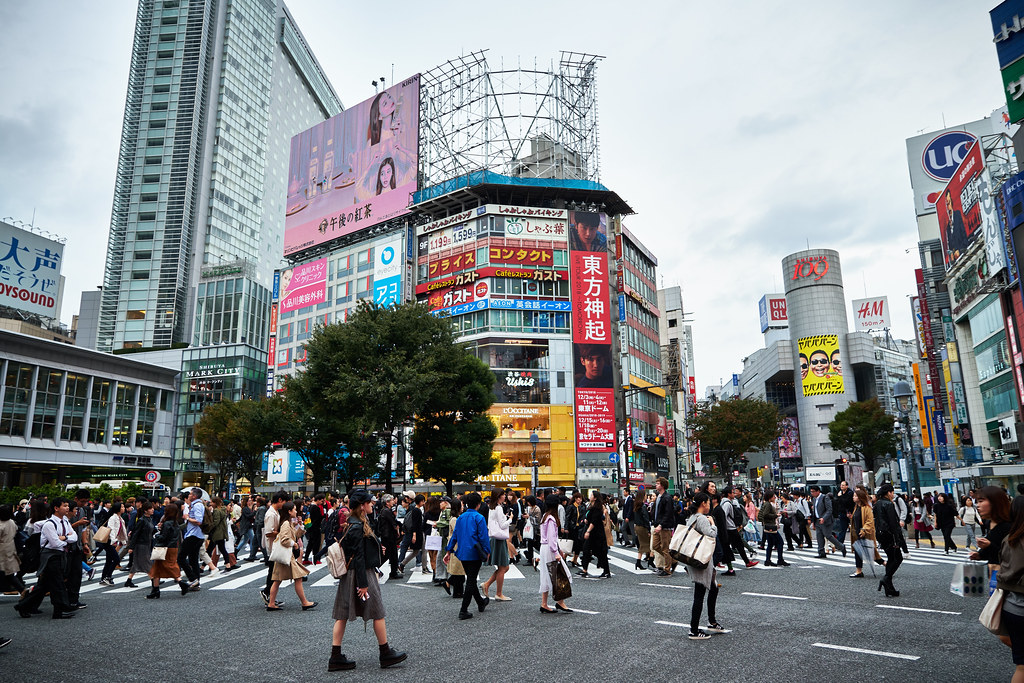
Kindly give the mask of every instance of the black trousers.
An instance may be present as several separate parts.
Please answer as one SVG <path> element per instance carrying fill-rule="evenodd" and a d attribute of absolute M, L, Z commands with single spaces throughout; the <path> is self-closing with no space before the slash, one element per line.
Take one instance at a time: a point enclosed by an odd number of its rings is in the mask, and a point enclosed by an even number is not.
<path fill-rule="evenodd" d="M 767 548 L 765 556 L 765 561 L 771 561 L 773 549 L 777 549 L 778 559 L 779 563 L 783 562 L 783 544 L 782 539 L 778 531 L 771 531 L 765 530 L 762 537 L 766 544 Z"/>
<path fill-rule="evenodd" d="M 940 529 L 944 539 L 944 549 L 956 551 L 957 550 L 957 546 L 951 537 L 951 535 L 954 529 L 954 525 Z"/>
<path fill-rule="evenodd" d="M 206 551 L 212 556 L 215 551 L 219 550 L 221 560 L 222 557 L 225 566 L 228 566 L 230 560 L 226 548 L 226 542 L 224 538 L 217 541 L 210 541 Z"/>
<path fill-rule="evenodd" d="M 471 602 L 475 600 L 478 606 L 483 605 L 483 597 L 480 595 L 478 587 L 478 575 L 482 565 L 482 561 L 478 560 L 463 560 L 462 564 L 466 574 L 461 607 L 461 611 L 466 612 Z"/>
<path fill-rule="evenodd" d="M 398 538 L 392 538 L 383 542 L 385 547 L 385 557 L 390 566 L 390 575 L 395 577 L 398 573 L 398 567 L 399 563 L 398 554 Z"/>
<path fill-rule="evenodd" d="M 320 549 L 322 541 L 322 537 L 320 529 L 315 524 L 307 531 L 306 535 L 308 540 L 304 553 L 304 559 L 308 561 L 311 552 L 315 560 Z"/>
<path fill-rule="evenodd" d="M 731 529 L 727 531 L 729 542 L 732 548 L 737 551 L 745 564 L 749 564 L 749 559 L 746 553 L 742 537 L 738 529 Z"/>
<path fill-rule="evenodd" d="M 105 562 L 101 574 L 101 578 L 105 579 L 112 578 L 112 575 L 118 563 L 119 557 L 117 549 L 110 543 L 98 544 L 98 550 L 104 551 L 105 555 Z"/>
<path fill-rule="evenodd" d="M 182 561 L 180 564 L 182 569 L 190 581 L 198 581 L 201 573 L 199 561 L 200 551 L 202 547 L 204 539 L 199 537 L 192 536 L 184 539 L 181 546 Z"/>
<path fill-rule="evenodd" d="M 690 628 L 692 633 L 698 632 L 700 619 L 702 613 L 705 596 L 707 596 L 708 618 L 710 623 L 716 623 L 716 604 L 719 591 L 717 583 L 716 577 L 712 577 L 710 590 L 701 583 L 695 582 L 693 584 L 694 595 L 691 616 Z"/>
<path fill-rule="evenodd" d="M 894 545 L 883 549 L 887 557 L 886 564 L 886 569 L 884 581 L 892 590 L 893 587 L 892 578 L 903 561 L 903 556 L 900 548 Z"/>
<path fill-rule="evenodd" d="M 794 551 L 793 545 L 794 537 L 791 524 L 788 520 L 783 523 L 782 528 L 785 535 L 786 544 L 789 551 Z"/>
<path fill-rule="evenodd" d="M 18 611 L 30 611 L 38 609 L 48 592 L 55 615 L 71 610 L 65 583 L 65 573 L 67 569 L 67 554 L 61 551 L 55 551 L 43 549 L 42 554 L 53 553 L 52 557 L 48 559 L 44 556 L 40 561 L 45 561 L 45 565 L 32 591 L 23 599 L 18 602 L 17 607 Z M 81 574 L 81 564 L 77 568 Z"/>
<path fill-rule="evenodd" d="M 68 552 L 65 573 L 65 582 L 69 603 L 73 605 L 79 603 L 82 580 L 82 562 L 84 558 L 84 551 L 78 547 Z"/>
<path fill-rule="evenodd" d="M 592 556 L 596 559 L 597 567 L 606 571 L 610 571 L 608 557 L 608 548 L 604 541 L 602 529 L 602 543 L 592 543 L 588 541 L 585 545 L 583 553 L 582 564 L 582 569 L 586 572 Z"/>

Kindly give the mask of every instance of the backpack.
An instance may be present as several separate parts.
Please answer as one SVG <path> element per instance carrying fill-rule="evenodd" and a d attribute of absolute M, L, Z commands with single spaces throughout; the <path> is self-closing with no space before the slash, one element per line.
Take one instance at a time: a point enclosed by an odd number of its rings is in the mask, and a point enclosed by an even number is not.
<path fill-rule="evenodd" d="M 320 525 L 320 533 L 325 537 L 333 531 L 337 529 L 337 525 L 332 527 L 332 524 L 336 524 L 337 516 L 336 510 L 332 510 L 322 517 Z"/>
<path fill-rule="evenodd" d="M 20 571 L 23 573 L 33 573 L 38 571 L 40 565 L 41 547 L 41 532 L 33 532 L 25 542 L 24 549 L 21 555 L 21 566 Z M 51 520 L 46 520 L 53 524 L 56 529 L 56 524 Z"/>
<path fill-rule="evenodd" d="M 742 531 L 749 519 L 744 506 L 735 499 L 731 502 L 733 509 L 733 519 L 737 529 Z M 738 518 L 736 515 L 738 512 Z"/>
<path fill-rule="evenodd" d="M 215 514 L 213 510 L 210 510 L 205 513 L 202 521 L 200 525 L 201 531 L 208 536 L 214 531 L 216 525 L 214 519 Z"/>

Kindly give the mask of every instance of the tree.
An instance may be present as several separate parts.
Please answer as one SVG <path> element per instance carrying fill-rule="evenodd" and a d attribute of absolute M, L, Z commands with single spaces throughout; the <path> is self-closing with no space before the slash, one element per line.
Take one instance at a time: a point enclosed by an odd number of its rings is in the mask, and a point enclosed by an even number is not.
<path fill-rule="evenodd" d="M 876 397 L 867 401 L 853 402 L 844 410 L 838 413 L 829 425 L 829 439 L 832 447 L 864 462 L 865 468 L 873 472 L 878 461 L 896 452 L 899 444 L 893 429 L 894 417 L 886 413 Z"/>
<path fill-rule="evenodd" d="M 778 409 L 760 398 L 733 398 L 712 403 L 706 402 L 698 404 L 692 417 L 692 440 L 700 442 L 701 455 L 726 474 L 728 484 L 732 483 L 733 468 L 743 454 L 749 451 L 769 449 L 780 433 Z"/>
<path fill-rule="evenodd" d="M 462 350 L 456 343 L 450 320 L 432 315 L 425 304 L 407 303 L 394 307 L 384 307 L 364 300 L 347 322 L 317 328 L 307 345 L 307 367 L 298 375 L 307 378 L 309 395 L 318 401 L 323 414 L 346 417 L 363 434 L 372 435 L 381 442 L 383 457 L 383 479 L 386 491 L 392 492 L 393 446 L 395 430 L 420 412 L 452 379 L 455 360 Z"/>
<path fill-rule="evenodd" d="M 262 476 L 264 454 L 280 439 L 289 423 L 282 398 L 276 396 L 257 400 L 247 399 L 235 402 L 228 399 L 207 406 L 194 429 L 195 442 L 203 449 L 205 459 L 217 469 L 219 478 L 217 489 L 221 490 L 232 473 L 241 473 L 253 487 L 258 485 Z"/>
<path fill-rule="evenodd" d="M 284 393 L 289 419 L 287 427 L 283 432 L 282 444 L 299 454 L 311 474 L 314 492 L 330 479 L 332 472 L 338 471 L 346 461 L 344 454 L 346 442 L 353 441 L 357 432 L 356 417 L 351 409 L 342 409 L 319 399 L 326 389 L 322 381 L 324 377 L 316 372 L 301 371 L 286 380 Z"/>
<path fill-rule="evenodd" d="M 449 496 L 453 495 L 454 481 L 471 481 L 479 476 L 491 474 L 498 462 L 493 453 L 493 441 L 497 435 L 497 430 L 486 412 L 494 400 L 493 386 L 495 379 L 487 365 L 468 352 L 464 352 L 457 360 L 454 379 L 435 394 L 416 419 L 411 445 L 418 473 L 422 477 L 442 481 Z"/>

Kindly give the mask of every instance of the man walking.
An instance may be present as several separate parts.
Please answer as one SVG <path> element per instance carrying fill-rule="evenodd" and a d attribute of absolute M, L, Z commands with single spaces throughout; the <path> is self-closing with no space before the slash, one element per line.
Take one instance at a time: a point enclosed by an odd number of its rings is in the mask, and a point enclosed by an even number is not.
<path fill-rule="evenodd" d="M 66 499 L 59 497 L 53 501 L 52 516 L 43 523 L 40 534 L 40 556 L 37 582 L 32 591 L 15 605 L 15 609 L 21 617 L 26 618 L 39 613 L 38 608 L 47 592 L 53 607 L 53 619 L 65 619 L 73 617 L 75 612 L 69 602 L 65 580 L 68 557 L 67 547 L 77 542 L 78 536 L 67 519 L 70 509 L 69 503 Z M 80 563 L 76 571 L 81 572 Z"/>
<path fill-rule="evenodd" d="M 309 511 L 310 527 L 307 532 L 308 540 L 304 553 L 303 564 L 308 566 L 314 562 L 319 563 L 316 559 L 319 552 L 322 540 L 322 526 L 326 513 L 324 509 L 325 498 L 325 494 L 319 493 L 314 496 L 314 501 L 309 507 Z M 313 562 L 310 561 L 310 554 L 313 558 Z"/>
<path fill-rule="evenodd" d="M 280 523 L 279 511 L 290 496 L 286 491 L 279 491 L 273 494 L 271 503 L 265 512 L 262 541 L 268 571 L 265 587 L 260 593 L 266 605 L 270 607 L 269 600 L 270 591 L 273 581 L 273 573 L 275 562 L 270 559 L 270 550 L 274 540 L 277 536 Z M 281 606 L 283 602 L 277 601 L 275 606 Z"/>
<path fill-rule="evenodd" d="M 667 493 L 668 481 L 664 478 L 657 478 L 656 483 L 657 497 L 655 501 L 652 517 L 651 548 L 655 556 L 655 562 L 658 576 L 663 577 L 670 576 L 673 563 L 668 553 L 669 544 L 675 528 L 675 517 L 672 500 Z"/>
<path fill-rule="evenodd" d="M 191 591 L 199 591 L 201 570 L 199 559 L 199 555 L 205 541 L 205 537 L 201 528 L 206 512 L 202 499 L 202 491 L 198 488 L 192 488 L 188 494 L 185 513 L 186 527 L 182 544 L 182 553 L 183 557 L 182 568 L 186 575 L 189 582 L 188 586 Z"/>
<path fill-rule="evenodd" d="M 84 558 L 84 534 L 90 522 L 87 506 L 89 499 L 89 492 L 85 489 L 78 489 L 75 494 L 75 509 L 70 518 L 71 528 L 77 533 L 77 539 L 67 547 L 67 564 L 65 578 L 67 588 L 69 604 L 76 609 L 85 609 L 86 605 L 80 602 L 80 592 L 82 581 L 82 562 Z"/>
<path fill-rule="evenodd" d="M 755 567 L 759 562 L 751 560 L 747 555 L 744 541 L 739 530 L 743 527 L 746 521 L 746 515 L 743 508 L 736 499 L 737 489 L 733 486 L 727 486 L 725 490 L 726 497 L 725 508 L 726 526 L 729 545 L 739 553 L 747 568 Z"/>
<path fill-rule="evenodd" d="M 385 494 L 382 500 L 383 504 L 378 521 L 378 531 L 385 555 L 390 566 L 389 580 L 401 579 L 401 572 L 399 567 L 398 548 L 398 541 L 400 534 L 400 527 L 395 517 L 394 510 L 397 500 L 392 494 Z"/>
<path fill-rule="evenodd" d="M 844 558 L 846 555 L 845 544 L 835 537 L 833 530 L 834 519 L 832 501 L 826 496 L 822 495 L 819 485 L 810 485 L 810 492 L 812 499 L 813 514 L 816 521 L 816 534 L 818 551 L 817 556 L 821 558 L 827 558 L 823 547 L 826 541 L 841 549 Z"/>
<path fill-rule="evenodd" d="M 263 555 L 264 562 L 269 558 L 269 552 L 263 545 L 263 535 L 265 518 L 268 508 L 267 499 L 261 496 L 257 498 L 257 506 L 253 520 L 253 540 L 251 544 L 250 554 L 247 561 L 255 561 L 256 552 L 258 548 Z"/>
<path fill-rule="evenodd" d="M 836 537 L 845 545 L 846 533 L 850 523 L 854 509 L 854 494 L 853 490 L 849 488 L 848 484 L 845 480 L 840 483 L 840 491 L 836 494 L 835 499 L 833 504 L 836 523 Z"/>

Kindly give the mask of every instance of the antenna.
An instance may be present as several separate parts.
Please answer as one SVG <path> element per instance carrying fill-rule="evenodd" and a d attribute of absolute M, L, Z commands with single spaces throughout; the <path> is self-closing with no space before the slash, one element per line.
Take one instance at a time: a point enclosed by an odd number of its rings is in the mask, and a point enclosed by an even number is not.
<path fill-rule="evenodd" d="M 868 295 L 866 287 L 866 275 L 864 271 L 862 269 L 862 275 L 864 290 L 864 296 L 868 298 Z"/>

